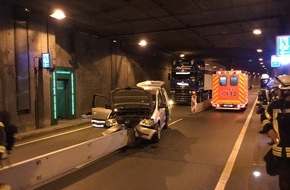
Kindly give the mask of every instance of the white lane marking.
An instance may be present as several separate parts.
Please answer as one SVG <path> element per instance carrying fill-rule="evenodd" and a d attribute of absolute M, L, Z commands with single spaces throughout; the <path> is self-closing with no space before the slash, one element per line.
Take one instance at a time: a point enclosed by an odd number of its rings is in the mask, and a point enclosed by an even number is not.
<path fill-rule="evenodd" d="M 93 127 L 92 126 L 89 126 L 81 128 L 75 130 L 69 131 L 62 133 L 57 134 L 45 137 L 30 141 L 22 143 L 16 144 L 15 147 L 18 147 L 33 143 L 44 140 L 49 139 L 55 137 L 61 136 L 67 134 L 79 131 L 89 128 Z"/>
<path fill-rule="evenodd" d="M 177 120 L 170 123 L 168 126 L 170 126 L 178 122 L 183 120 L 183 118 L 181 118 Z"/>
<path fill-rule="evenodd" d="M 254 109 L 256 105 L 257 99 L 256 99 L 246 120 L 239 135 L 235 144 L 230 155 L 222 173 L 217 184 L 215 188 L 215 190 L 224 190 L 225 187 L 230 176 L 237 156 L 242 143 L 244 137 L 250 121 L 253 114 Z"/>

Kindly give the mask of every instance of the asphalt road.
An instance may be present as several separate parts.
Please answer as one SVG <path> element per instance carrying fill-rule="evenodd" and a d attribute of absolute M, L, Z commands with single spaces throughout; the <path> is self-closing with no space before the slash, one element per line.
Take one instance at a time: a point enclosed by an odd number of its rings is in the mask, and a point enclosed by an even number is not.
<path fill-rule="evenodd" d="M 270 147 L 267 143 L 269 140 L 267 136 L 259 134 L 259 117 L 254 111 L 252 118 L 250 113 L 257 95 L 257 90 L 251 90 L 249 97 L 249 104 L 247 110 L 243 112 L 239 111 L 220 111 L 212 109 L 208 109 L 198 114 L 191 114 L 189 106 L 175 106 L 173 109 L 173 116 L 168 129 L 163 130 L 161 140 L 158 144 L 140 143 L 133 147 L 106 157 L 52 182 L 38 188 L 38 190 L 65 189 L 69 190 L 80 189 L 93 190 L 97 189 L 112 190 L 150 190 L 154 189 L 163 190 L 212 190 L 216 189 L 239 190 L 278 190 L 278 181 L 277 177 L 270 177 L 265 172 L 265 164 L 262 158 Z M 59 149 L 89 139 L 98 137 L 101 129 L 94 129 L 89 127 L 79 131 L 30 143 L 18 146 L 11 157 L 11 161 L 15 162 Z M 260 176 L 256 178 L 253 174 L 254 170 L 260 172 Z"/>

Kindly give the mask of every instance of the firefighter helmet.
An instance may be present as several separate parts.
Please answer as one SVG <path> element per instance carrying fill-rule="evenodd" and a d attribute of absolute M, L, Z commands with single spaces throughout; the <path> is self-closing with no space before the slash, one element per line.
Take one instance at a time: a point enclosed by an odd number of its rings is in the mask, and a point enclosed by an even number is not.
<path fill-rule="evenodd" d="M 270 80 L 270 78 L 268 74 L 265 73 L 261 75 L 260 83 L 260 87 L 263 88 L 267 88 L 267 85 Z"/>

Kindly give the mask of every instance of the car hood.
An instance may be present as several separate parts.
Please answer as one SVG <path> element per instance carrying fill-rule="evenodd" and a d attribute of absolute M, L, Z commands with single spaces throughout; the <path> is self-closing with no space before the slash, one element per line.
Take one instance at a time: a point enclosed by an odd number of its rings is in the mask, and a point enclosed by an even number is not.
<path fill-rule="evenodd" d="M 143 108 L 147 108 L 151 109 L 152 107 L 152 101 L 150 92 L 144 90 L 144 89 L 137 87 L 127 87 L 125 88 L 118 88 L 112 91 L 111 92 L 111 107 L 112 109 L 121 108 L 130 109 Z"/>

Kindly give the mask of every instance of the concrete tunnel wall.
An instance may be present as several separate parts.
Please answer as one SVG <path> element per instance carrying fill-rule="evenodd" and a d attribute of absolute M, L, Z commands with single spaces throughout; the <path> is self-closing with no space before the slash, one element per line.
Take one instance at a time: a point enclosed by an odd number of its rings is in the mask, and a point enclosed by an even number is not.
<path fill-rule="evenodd" d="M 18 126 L 20 132 L 35 130 L 36 111 L 39 119 L 39 129 L 51 126 L 50 88 L 51 72 L 52 71 L 38 68 L 38 64 L 39 58 L 43 52 L 50 52 L 52 63 L 54 68 L 67 68 L 75 70 L 76 90 L 76 113 L 78 118 L 83 114 L 91 110 L 92 94 L 97 93 L 108 95 L 109 91 L 117 87 L 128 86 L 135 86 L 137 82 L 150 79 L 153 80 L 163 80 L 167 82 L 167 87 L 169 90 L 169 84 L 167 79 L 167 75 L 171 69 L 171 61 L 169 57 L 154 55 L 141 55 L 127 53 L 123 50 L 121 42 L 114 43 L 109 39 L 99 39 L 92 35 L 70 28 L 63 27 L 54 20 L 50 18 L 32 17 L 23 19 L 13 18 L 13 7 L 8 4 L 0 3 L 0 44 L 0 110 L 5 110 L 11 113 L 12 118 L 12 122 Z M 26 107 L 25 111 L 19 110 L 19 106 Z M 20 88 L 27 85 L 27 90 Z M 36 98 L 38 101 L 36 105 Z"/>
<path fill-rule="evenodd" d="M 96 93 L 108 95 L 109 91 L 117 87 L 131 86 L 135 86 L 137 82 L 145 80 L 161 80 L 165 81 L 167 90 L 169 90 L 169 82 L 167 77 L 171 70 L 171 65 L 172 61 L 171 57 L 157 54 L 139 54 L 126 51 L 121 41 L 113 43 L 111 39 L 101 39 L 88 33 L 80 31 L 76 29 L 62 26 L 62 23 L 51 18 L 44 18 L 38 15 L 34 15 L 27 17 L 15 16 L 15 9 L 9 4 L 0 1 L 0 94 L 0 110 L 5 110 L 11 113 L 13 122 L 18 126 L 20 132 L 24 132 L 51 126 L 51 109 L 50 82 L 52 75 L 50 70 L 38 68 L 38 63 L 41 53 L 49 51 L 51 55 L 52 67 L 73 69 L 75 73 L 76 89 L 76 117 L 80 118 L 81 114 L 89 112 L 91 108 L 92 95 Z M 259 85 L 259 80 L 255 77 L 250 80 L 250 84 Z M 36 120 L 40 120 L 37 127 Z M 25 107 L 24 111 L 19 108 Z"/>

